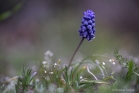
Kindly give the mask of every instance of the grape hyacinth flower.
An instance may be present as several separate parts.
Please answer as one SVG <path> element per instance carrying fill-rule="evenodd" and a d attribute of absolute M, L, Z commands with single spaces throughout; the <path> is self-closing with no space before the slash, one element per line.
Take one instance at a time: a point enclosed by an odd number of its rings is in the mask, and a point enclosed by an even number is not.
<path fill-rule="evenodd" d="M 84 12 L 84 15 L 81 22 L 82 22 L 79 32 L 80 36 L 87 39 L 89 41 L 91 41 L 94 37 L 95 39 L 95 18 L 94 20 L 95 17 L 94 12 L 90 10 L 86 10 L 88 11 Z"/>
<path fill-rule="evenodd" d="M 84 12 L 84 15 L 81 21 L 81 26 L 79 30 L 79 33 L 82 38 L 78 45 L 71 58 L 69 63 L 68 68 L 70 66 L 75 55 L 78 50 L 84 39 L 88 39 L 86 40 L 90 41 L 95 38 L 95 31 L 96 33 L 95 26 L 95 15 L 93 11 L 91 10 L 86 10 L 88 11 Z"/>

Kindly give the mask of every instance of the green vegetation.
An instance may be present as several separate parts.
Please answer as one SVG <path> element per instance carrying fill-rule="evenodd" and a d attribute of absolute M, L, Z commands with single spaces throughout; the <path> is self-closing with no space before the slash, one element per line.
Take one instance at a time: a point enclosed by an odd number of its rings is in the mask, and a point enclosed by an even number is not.
<path fill-rule="evenodd" d="M 114 73 L 114 71 L 106 71 L 109 66 L 105 65 L 107 64 L 106 62 L 98 63 L 101 61 L 94 62 L 95 58 L 96 55 L 91 56 L 84 58 L 81 62 L 77 62 L 73 64 L 69 67 L 66 66 L 62 67 L 63 65 L 62 66 L 60 59 L 59 61 L 53 64 L 49 64 L 49 62 L 45 61 L 44 60 L 40 66 L 39 65 L 38 71 L 33 71 L 32 69 L 28 69 L 23 66 L 21 74 L 21 76 L 16 76 L 12 78 L 10 78 L 1 84 L 0 91 L 3 93 L 54 93 L 112 93 L 116 92 L 120 93 L 133 92 L 137 93 L 139 91 L 137 87 L 139 82 L 138 66 L 137 65 L 134 61 L 133 59 L 124 58 L 123 56 L 118 53 L 118 51 L 114 52 L 115 59 L 113 59 L 107 60 L 109 59 L 103 56 L 99 56 L 99 58 L 102 58 L 105 62 L 106 60 L 110 63 L 112 62 L 110 61 L 120 62 L 117 64 L 112 64 L 116 66 L 120 65 L 121 69 L 119 69 L 119 71 Z M 92 69 L 94 68 L 90 66 L 98 67 L 101 70 L 95 70 L 98 68 Z M 98 73 L 100 74 L 101 73 L 103 75 L 98 75 Z"/>

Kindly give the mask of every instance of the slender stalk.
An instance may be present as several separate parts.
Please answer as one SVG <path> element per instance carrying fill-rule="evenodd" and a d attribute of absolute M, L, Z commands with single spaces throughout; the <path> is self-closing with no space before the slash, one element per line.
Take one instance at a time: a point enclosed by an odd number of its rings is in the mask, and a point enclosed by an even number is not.
<path fill-rule="evenodd" d="M 69 68 L 75 55 L 78 50 L 84 39 L 85 38 L 82 38 L 74 52 L 69 62 L 68 66 Z"/>
<path fill-rule="evenodd" d="M 97 80 L 98 80 L 96 76 L 90 71 L 88 65 L 87 67 L 87 71 Z"/>

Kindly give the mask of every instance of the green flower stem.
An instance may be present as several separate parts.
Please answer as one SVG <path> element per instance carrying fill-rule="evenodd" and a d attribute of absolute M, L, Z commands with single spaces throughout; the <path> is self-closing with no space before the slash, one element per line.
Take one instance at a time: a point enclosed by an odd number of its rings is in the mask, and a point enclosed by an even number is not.
<path fill-rule="evenodd" d="M 69 68 L 75 55 L 82 43 L 84 39 L 85 38 L 82 38 L 78 45 L 71 58 L 69 62 L 68 66 Z"/>

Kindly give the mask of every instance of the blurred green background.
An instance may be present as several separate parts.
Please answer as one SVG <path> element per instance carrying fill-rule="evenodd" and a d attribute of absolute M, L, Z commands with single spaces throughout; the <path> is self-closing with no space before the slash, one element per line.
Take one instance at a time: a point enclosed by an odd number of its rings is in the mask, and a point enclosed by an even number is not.
<path fill-rule="evenodd" d="M 78 31 L 80 27 L 82 15 L 85 10 L 90 9 L 94 11 L 96 16 L 96 37 L 93 41 L 89 42 L 85 40 L 79 50 L 75 58 L 76 61 L 78 57 L 84 56 L 83 57 L 93 54 L 109 54 L 113 56 L 112 54 L 115 49 L 128 53 L 134 56 L 138 56 L 138 52 L 139 50 L 138 46 L 139 42 L 138 43 L 139 35 L 139 1 L 137 0 L 78 0 L 0 0 L 0 74 L 8 75 L 13 76 L 20 72 L 23 65 L 24 64 L 29 67 L 32 67 L 41 63 L 44 59 L 44 53 L 49 49 L 54 55 L 52 61 L 56 63 L 59 58 L 63 64 L 67 64 L 70 58 L 81 38 L 78 34 Z"/>

